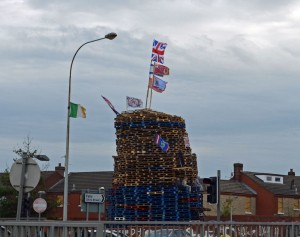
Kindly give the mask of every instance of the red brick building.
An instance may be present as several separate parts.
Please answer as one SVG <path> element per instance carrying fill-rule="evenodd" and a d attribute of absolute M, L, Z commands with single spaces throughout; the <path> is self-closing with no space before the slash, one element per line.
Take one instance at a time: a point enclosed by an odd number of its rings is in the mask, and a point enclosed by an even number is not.
<path fill-rule="evenodd" d="M 292 168 L 286 175 L 269 173 L 253 172 L 243 170 L 243 164 L 237 163 L 234 166 L 234 175 L 232 179 L 237 181 L 246 185 L 252 189 L 257 193 L 256 198 L 256 215 L 261 216 L 261 215 L 268 216 L 274 216 L 278 215 L 281 216 L 298 217 L 300 213 L 300 177 L 295 175 L 295 173 Z"/>
<path fill-rule="evenodd" d="M 95 172 L 73 172 L 69 173 L 68 196 L 68 220 L 98 220 L 99 218 L 98 212 L 90 211 L 87 217 L 87 213 L 83 211 L 82 200 L 82 193 L 89 192 L 98 191 L 100 187 L 104 187 L 104 191 L 110 189 L 112 186 L 113 171 L 99 171 Z M 63 205 L 64 183 L 64 179 L 62 179 L 50 188 L 47 193 L 47 198 L 57 204 L 55 208 L 54 206 L 49 214 L 48 218 L 55 219 L 63 219 Z M 102 215 L 100 220 L 104 220 L 104 216 Z"/>

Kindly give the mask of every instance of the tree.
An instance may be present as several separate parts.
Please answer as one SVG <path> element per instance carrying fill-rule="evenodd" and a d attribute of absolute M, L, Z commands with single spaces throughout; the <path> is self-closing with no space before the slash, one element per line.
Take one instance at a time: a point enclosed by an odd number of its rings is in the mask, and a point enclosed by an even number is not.
<path fill-rule="evenodd" d="M 17 199 L 18 192 L 11 186 L 9 178 L 9 171 L 6 169 L 0 176 L 0 216 L 1 218 L 5 217 L 9 218 L 10 217 L 15 217 L 16 215 L 16 208 L 18 200 Z"/>
<path fill-rule="evenodd" d="M 229 198 L 223 203 L 221 213 L 222 218 L 223 217 L 229 217 L 231 212 L 231 210 L 233 203 L 233 199 Z"/>
<path fill-rule="evenodd" d="M 0 173 L 0 217 L 7 218 L 16 217 L 18 198 L 18 192 L 12 186 L 10 182 L 9 175 L 9 171 L 7 168 L 4 173 Z M 14 161 L 18 160 L 21 157 L 25 156 L 32 158 L 39 154 L 38 149 L 33 149 L 31 144 L 33 140 L 28 136 L 23 142 L 23 148 L 17 147 L 19 148 L 12 151 L 20 157 L 14 159 Z M 38 191 L 41 190 L 45 190 L 45 183 L 43 178 L 41 178 L 38 185 L 35 189 L 31 191 L 30 196 L 31 194 L 31 200 L 33 200 L 39 196 Z M 44 166 L 43 170 L 49 167 L 49 163 Z M 30 204 L 30 209 L 32 209 L 32 201 Z M 31 213 L 35 213 L 32 210 Z"/>

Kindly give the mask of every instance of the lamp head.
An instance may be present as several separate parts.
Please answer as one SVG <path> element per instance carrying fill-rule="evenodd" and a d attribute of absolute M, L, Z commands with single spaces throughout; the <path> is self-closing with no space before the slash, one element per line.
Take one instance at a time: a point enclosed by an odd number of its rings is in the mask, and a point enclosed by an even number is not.
<path fill-rule="evenodd" d="M 36 155 L 33 157 L 41 161 L 49 161 L 50 160 L 49 157 L 48 157 L 45 155 Z"/>
<path fill-rule="evenodd" d="M 118 35 L 116 33 L 112 32 L 106 35 L 105 36 L 106 39 L 112 40 Z"/>

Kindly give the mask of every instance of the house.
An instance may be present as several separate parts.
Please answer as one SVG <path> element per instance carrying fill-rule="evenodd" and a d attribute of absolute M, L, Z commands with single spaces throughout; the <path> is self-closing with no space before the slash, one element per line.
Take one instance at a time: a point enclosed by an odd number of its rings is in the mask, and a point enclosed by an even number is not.
<path fill-rule="evenodd" d="M 235 163 L 233 177 L 228 180 L 220 180 L 220 212 L 221 220 L 248 221 L 300 221 L 300 177 L 295 175 L 295 173 L 292 168 L 286 175 L 263 172 L 245 171 L 243 169 L 243 164 L 239 163 Z M 204 207 L 211 210 L 205 212 L 206 218 L 208 220 L 216 219 L 217 213 L 217 207 L 206 202 L 206 193 L 204 196 Z"/>
<path fill-rule="evenodd" d="M 220 214 L 223 219 L 226 218 L 229 220 L 229 218 L 232 218 L 232 215 L 256 215 L 256 200 L 257 194 L 255 190 L 248 186 L 243 183 L 236 180 L 220 180 Z M 203 198 L 203 204 L 205 212 L 205 220 L 215 219 L 217 212 L 217 204 L 211 204 L 207 202 L 207 195 L 208 194 L 204 193 Z"/>
<path fill-rule="evenodd" d="M 41 178 L 43 181 L 43 182 L 42 186 L 44 186 L 45 191 L 47 192 L 52 186 L 56 184 L 63 179 L 64 179 L 64 171 L 65 169 L 62 165 L 61 167 L 61 163 L 59 163 L 58 166 L 56 166 L 54 171 L 42 171 L 41 174 Z M 41 189 L 42 187 L 37 187 L 37 189 Z"/>
<path fill-rule="evenodd" d="M 295 217 L 299 217 L 300 211 L 300 176 L 296 176 L 294 171 L 291 168 L 287 175 L 279 174 L 244 171 L 243 164 L 239 163 L 234 163 L 234 173 L 233 178 L 230 180 L 245 184 L 256 192 L 256 203 L 255 214 L 258 216 L 278 216 Z"/>
<path fill-rule="evenodd" d="M 112 187 L 113 171 L 99 171 L 95 172 L 73 172 L 69 173 L 68 182 L 69 180 L 68 189 L 69 194 L 68 197 L 68 220 L 87 220 L 85 219 L 93 220 L 98 220 L 98 212 L 92 212 L 88 214 L 82 210 L 82 205 L 81 207 L 82 199 L 82 194 L 86 192 L 96 192 L 102 187 L 107 191 Z M 51 213 L 49 213 L 48 218 L 55 219 L 62 219 L 63 215 L 63 208 L 64 178 L 50 188 L 47 193 L 47 198 L 54 201 L 58 204 L 52 208 Z M 103 215 L 100 219 L 104 219 Z"/>

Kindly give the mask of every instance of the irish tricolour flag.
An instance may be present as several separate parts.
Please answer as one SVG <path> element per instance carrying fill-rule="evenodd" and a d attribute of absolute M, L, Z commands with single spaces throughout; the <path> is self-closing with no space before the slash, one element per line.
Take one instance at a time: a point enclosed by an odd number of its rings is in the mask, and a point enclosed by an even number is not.
<path fill-rule="evenodd" d="M 69 116 L 73 118 L 82 117 L 82 118 L 86 118 L 86 109 L 82 106 L 79 104 L 77 104 L 70 102 L 70 109 Z"/>

